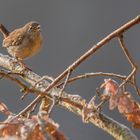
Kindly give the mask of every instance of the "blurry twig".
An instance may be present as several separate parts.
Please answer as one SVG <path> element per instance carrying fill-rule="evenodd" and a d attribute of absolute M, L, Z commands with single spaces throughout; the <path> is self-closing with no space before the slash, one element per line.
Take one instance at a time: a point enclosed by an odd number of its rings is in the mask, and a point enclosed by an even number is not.
<path fill-rule="evenodd" d="M 137 86 L 136 82 L 135 78 L 136 80 L 135 76 L 136 78 L 136 72 L 138 68 L 134 61 L 133 60 L 129 52 L 126 47 L 124 42 L 124 38 L 122 34 L 121 34 L 118 39 L 119 39 L 120 46 L 122 49 L 129 63 L 130 63 L 133 70 L 132 71 L 126 78 L 124 81 L 124 83 L 123 81 L 120 85 L 121 88 L 129 79 L 133 78 L 133 83 L 134 81 L 135 88 L 139 96 L 140 96 L 139 90 Z"/>
<path fill-rule="evenodd" d="M 69 79 L 67 83 L 71 83 L 77 80 L 79 80 L 87 78 L 99 76 L 104 76 L 113 77 L 123 80 L 127 77 L 124 75 L 122 75 L 114 73 L 110 73 L 98 72 L 94 72 L 96 73 L 90 72 L 92 73 L 87 73 L 76 76 Z M 64 83 L 65 82 L 62 82 L 56 86 L 59 87 L 63 85 Z M 133 84 L 132 81 L 129 80 L 128 82 L 131 84 Z"/>
<path fill-rule="evenodd" d="M 71 73 L 71 71 L 68 71 L 67 76 L 63 84 L 63 86 L 59 93 L 60 98 L 61 97 L 66 86 L 70 77 Z"/>

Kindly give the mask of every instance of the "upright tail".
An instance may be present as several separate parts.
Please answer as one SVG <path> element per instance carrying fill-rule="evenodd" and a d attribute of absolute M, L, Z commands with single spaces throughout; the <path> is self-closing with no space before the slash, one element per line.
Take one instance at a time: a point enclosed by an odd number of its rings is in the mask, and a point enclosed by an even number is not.
<path fill-rule="evenodd" d="M 7 36 L 8 36 L 10 32 L 7 30 L 3 24 L 0 24 L 0 31 L 3 35 L 5 39 Z"/>

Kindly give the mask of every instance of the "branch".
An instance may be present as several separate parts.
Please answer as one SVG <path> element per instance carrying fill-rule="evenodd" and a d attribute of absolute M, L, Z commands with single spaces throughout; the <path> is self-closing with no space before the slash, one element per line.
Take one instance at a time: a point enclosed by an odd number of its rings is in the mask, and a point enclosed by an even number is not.
<path fill-rule="evenodd" d="M 90 49 L 79 58 L 72 64 L 63 72 L 56 78 L 55 78 L 53 82 L 51 82 L 45 90 L 44 93 L 45 91 L 47 95 L 49 91 L 50 90 L 64 78 L 68 73 L 69 72 L 71 72 L 77 67 L 90 56 L 96 52 L 98 50 L 104 45 L 109 42 L 109 41 L 115 37 L 119 37 L 121 35 L 126 31 L 132 27 L 140 22 L 140 16 L 137 16 L 137 17 L 125 24 L 118 29 L 113 32 L 99 42 Z M 34 104 L 40 100 L 41 96 L 39 96 L 30 104 Z M 132 72 L 126 79 L 127 82 L 131 76 L 134 72 Z"/>
<path fill-rule="evenodd" d="M 120 46 L 122 49 L 126 57 L 132 68 L 132 72 L 128 75 L 124 82 L 120 85 L 120 87 L 124 85 L 129 79 L 131 79 L 132 76 L 134 84 L 137 94 L 140 96 L 139 89 L 136 82 L 136 72 L 138 69 L 138 67 L 135 63 L 130 54 L 125 45 L 124 39 L 123 35 L 120 35 L 118 39 L 120 44 Z"/>
<path fill-rule="evenodd" d="M 71 83 L 75 81 L 80 80 L 87 78 L 99 76 L 104 76 L 117 78 L 123 80 L 125 80 L 126 76 L 124 75 L 117 74 L 113 73 L 109 73 L 99 72 L 94 72 L 96 73 L 90 72 L 92 73 L 87 73 L 79 75 L 76 76 L 69 79 L 68 82 L 69 83 Z M 64 83 L 65 82 L 62 82 L 56 86 L 59 87 L 63 85 Z M 132 84 L 133 84 L 130 80 L 129 82 Z"/>
<path fill-rule="evenodd" d="M 90 49 L 79 58 L 71 65 L 63 72 L 56 78 L 55 79 L 47 88 L 45 92 L 47 92 L 52 88 L 61 80 L 66 76 L 69 71 L 73 71 L 76 68 L 84 61 L 89 57 L 92 55 L 98 50 L 102 47 L 112 39 L 121 35 L 123 34 L 121 33 L 123 33 L 132 27 L 136 24 L 138 24 L 140 21 L 140 15 L 138 16 L 132 20 L 122 26 L 118 29 L 113 32 L 99 42 Z"/>
<path fill-rule="evenodd" d="M 137 140 L 136 136 L 132 133 L 130 129 L 114 120 L 101 113 L 97 113 L 99 114 L 94 116 L 90 118 L 89 117 L 89 122 L 90 122 L 108 133 L 118 140 Z M 61 102 L 59 102 L 59 105 L 68 110 L 71 111 L 79 116 L 82 116 L 83 104 L 86 104 L 84 99 L 80 98 L 78 101 L 74 102 L 73 102 L 67 99 L 73 95 L 68 94 L 65 92 L 63 92 L 63 96 Z M 18 73 L 23 72 L 23 67 L 19 65 L 21 64 L 16 63 L 12 63 L 15 62 L 13 58 L 9 57 L 10 56 L 0 54 L 0 66 L 13 72 L 14 73 Z M 41 78 L 40 76 L 29 70 L 25 70 L 23 75 L 25 76 L 21 77 L 27 82 L 34 86 L 36 82 L 40 80 Z M 42 92 L 48 87 L 49 83 L 48 81 L 44 80 L 41 84 L 36 86 L 36 88 Z M 57 88 L 53 88 L 53 90 L 49 91 L 48 96 L 51 98 L 53 98 L 54 94 L 56 96 L 58 96 L 61 89 Z M 29 105 L 31 106 L 33 103 Z M 41 97 L 41 96 L 42 95 L 38 96 Z M 24 109 L 23 112 L 25 111 Z M 28 109 L 27 107 L 26 109 Z"/>
<path fill-rule="evenodd" d="M 53 99 L 54 94 L 56 97 L 60 91 L 60 89 L 55 87 L 68 73 L 68 72 L 72 72 L 75 69 L 84 61 L 107 43 L 112 39 L 121 35 L 126 31 L 132 27 L 140 22 L 140 16 L 137 16 L 137 17 L 124 25 L 110 34 L 95 45 L 79 58 L 63 72 L 52 82 L 50 84 L 48 81 L 44 80 L 43 79 L 42 83 L 37 85 L 36 88 L 41 91 L 44 92 L 44 96 L 47 98 L 49 96 L 51 96 Z M 137 138 L 131 132 L 128 128 L 122 125 L 106 116 L 100 113 L 99 114 L 92 117 L 88 120 L 91 122 L 100 128 L 101 128 L 110 134 L 115 138 L 121 140 L 119 139 L 126 140 L 132 139 L 136 140 Z M 41 79 L 41 77 L 29 70 L 24 71 L 24 68 L 19 65 L 21 64 L 15 63 L 17 64 L 13 63 L 14 61 L 15 60 L 7 56 L 3 56 L 1 53 L 0 58 L 0 66 L 1 66 L 13 72 L 14 73 L 19 73 L 23 72 L 24 77 L 23 75 L 24 80 L 25 80 L 33 86 Z M 64 92 L 61 98 L 64 99 L 58 104 L 81 116 L 82 115 L 83 105 L 86 104 L 84 99 L 80 98 L 77 99 L 80 99 L 76 102 L 72 102 L 72 100 L 71 99 L 69 103 L 67 100 L 69 96 L 70 97 L 73 96 Z M 42 95 L 39 95 L 24 111 L 28 110 L 30 107 L 40 101 L 42 97 Z M 128 80 L 129 80 L 128 76 L 127 79 Z"/>

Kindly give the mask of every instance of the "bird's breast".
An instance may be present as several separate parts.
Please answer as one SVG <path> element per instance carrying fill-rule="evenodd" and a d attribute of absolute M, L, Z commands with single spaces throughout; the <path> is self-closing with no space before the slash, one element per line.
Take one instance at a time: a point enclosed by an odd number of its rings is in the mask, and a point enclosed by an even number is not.
<path fill-rule="evenodd" d="M 41 49 L 42 45 L 42 37 L 40 33 L 39 35 L 38 35 L 33 38 L 27 38 L 29 37 L 24 38 L 23 42 L 21 44 L 17 46 L 11 46 L 8 48 L 8 52 L 13 56 L 21 59 L 26 59 L 33 56 L 34 55 Z"/>

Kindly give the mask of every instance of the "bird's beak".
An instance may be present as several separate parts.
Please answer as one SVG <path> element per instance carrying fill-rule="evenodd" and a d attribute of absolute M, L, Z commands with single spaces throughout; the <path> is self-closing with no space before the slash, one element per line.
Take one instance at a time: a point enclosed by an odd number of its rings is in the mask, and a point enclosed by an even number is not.
<path fill-rule="evenodd" d="M 40 31 L 40 27 L 41 28 L 39 24 L 36 29 L 38 30 L 36 31 Z"/>

